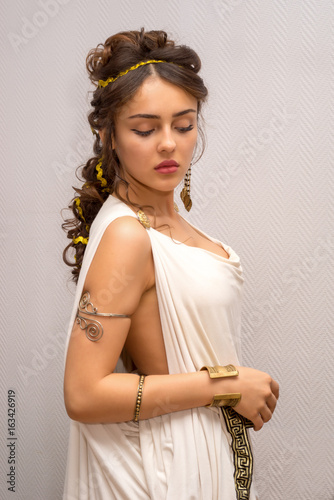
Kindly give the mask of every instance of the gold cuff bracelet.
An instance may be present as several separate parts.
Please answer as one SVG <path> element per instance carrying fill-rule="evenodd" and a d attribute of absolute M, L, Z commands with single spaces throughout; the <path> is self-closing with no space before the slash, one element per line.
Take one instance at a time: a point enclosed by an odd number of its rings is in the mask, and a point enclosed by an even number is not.
<path fill-rule="evenodd" d="M 238 376 L 239 373 L 235 366 L 231 364 L 224 366 L 217 365 L 210 367 L 212 366 L 203 366 L 200 371 L 207 370 L 211 379 L 230 377 Z M 216 394 L 213 398 L 212 402 L 205 406 L 213 407 L 217 407 L 228 406 L 233 407 L 237 405 L 241 399 L 241 393 L 228 393 L 226 394 Z"/>
<path fill-rule="evenodd" d="M 228 406 L 233 407 L 237 405 L 240 402 L 241 398 L 241 394 L 239 393 L 229 393 L 225 394 L 215 394 L 211 403 L 206 405 L 206 406 L 211 407 L 219 407 Z"/>
<path fill-rule="evenodd" d="M 231 377 L 239 375 L 239 373 L 235 366 L 231 364 L 224 366 L 215 365 L 217 366 L 203 366 L 200 371 L 205 370 L 207 370 L 209 374 L 210 378 L 214 378 Z"/>

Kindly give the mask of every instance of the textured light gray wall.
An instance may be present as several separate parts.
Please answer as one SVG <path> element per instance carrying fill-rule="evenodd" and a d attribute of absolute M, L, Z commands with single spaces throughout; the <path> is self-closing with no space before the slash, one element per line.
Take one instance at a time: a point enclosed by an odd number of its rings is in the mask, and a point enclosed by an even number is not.
<path fill-rule="evenodd" d="M 334 500 L 333 366 L 334 196 L 334 133 L 334 3 L 329 0 L 276 0 L 183 0 L 109 0 L 16 0 L 2 3 L 0 38 L 3 54 L 1 65 L 1 215 L 0 241 L 1 257 L 0 294 L 2 334 L 0 370 L 1 384 L 1 499 L 58 500 L 61 496 L 66 456 L 68 423 L 62 401 L 63 345 L 73 297 L 73 287 L 66 281 L 69 275 L 60 256 L 66 241 L 60 227 L 60 210 L 71 199 L 75 168 L 89 157 L 93 139 L 85 116 L 89 110 L 88 81 L 85 71 L 86 53 L 113 33 L 127 29 L 166 29 L 171 35 L 195 48 L 203 59 L 202 74 L 210 90 L 210 99 L 205 111 L 208 146 L 204 158 L 192 169 L 193 207 L 189 220 L 233 247 L 241 257 L 245 274 L 245 297 L 243 311 L 243 363 L 269 372 L 281 382 L 281 400 L 273 420 L 254 436 L 260 500 Z M 14 390 L 16 402 L 15 459 L 15 494 L 8 491 L 4 479 L 10 470 L 7 412 L 7 390 Z"/>

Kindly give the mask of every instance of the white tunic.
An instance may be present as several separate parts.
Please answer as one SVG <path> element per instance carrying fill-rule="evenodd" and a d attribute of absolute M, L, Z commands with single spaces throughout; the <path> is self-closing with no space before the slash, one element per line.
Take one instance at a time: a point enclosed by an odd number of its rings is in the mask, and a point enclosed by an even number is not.
<path fill-rule="evenodd" d="M 64 495 L 63 500 L 228 500 L 243 499 L 255 500 L 255 491 L 253 483 L 249 493 L 252 471 L 252 458 L 245 427 L 234 411 L 227 421 L 221 409 L 201 407 L 189 410 L 175 412 L 134 423 L 87 424 L 71 421 L 69 447 Z M 227 244 L 222 245 L 229 255 L 228 259 L 206 250 L 178 242 L 150 227 L 148 232 L 151 242 L 155 268 L 156 286 L 162 328 L 169 370 L 171 374 L 197 371 L 204 365 L 216 365 L 239 364 L 238 354 L 243 276 L 239 257 Z M 68 334 L 69 339 L 86 276 L 98 245 L 107 226 L 117 218 L 124 216 L 136 216 L 128 206 L 113 196 L 109 196 L 93 222 L 80 274 Z M 231 426 L 243 435 L 233 439 L 227 429 Z M 169 402 L 162 393 L 156 407 L 162 407 Z M 223 244 L 196 229 L 217 244 Z"/>

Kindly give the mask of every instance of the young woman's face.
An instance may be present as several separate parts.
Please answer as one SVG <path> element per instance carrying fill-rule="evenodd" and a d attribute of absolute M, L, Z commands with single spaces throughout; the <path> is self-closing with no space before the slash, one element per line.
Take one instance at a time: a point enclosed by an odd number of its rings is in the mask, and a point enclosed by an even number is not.
<path fill-rule="evenodd" d="M 132 99 L 120 109 L 115 122 L 115 135 L 113 139 L 113 144 L 122 167 L 125 179 L 133 186 L 153 190 L 167 192 L 172 190 L 180 183 L 189 167 L 197 139 L 197 99 L 179 87 L 155 76 L 147 78 Z"/>

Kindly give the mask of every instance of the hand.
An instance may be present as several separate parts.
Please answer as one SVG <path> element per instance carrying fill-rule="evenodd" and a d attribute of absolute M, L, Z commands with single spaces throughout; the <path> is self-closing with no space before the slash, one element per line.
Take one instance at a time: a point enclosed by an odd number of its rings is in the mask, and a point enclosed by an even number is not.
<path fill-rule="evenodd" d="M 234 408 L 237 412 L 252 421 L 254 425 L 254 430 L 257 431 L 261 429 L 265 423 L 271 419 L 279 397 L 279 384 L 266 373 L 252 368 L 236 366 L 240 374 L 236 377 L 232 377 L 228 380 L 231 382 L 231 392 L 241 393 L 241 400 Z"/>

